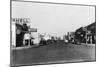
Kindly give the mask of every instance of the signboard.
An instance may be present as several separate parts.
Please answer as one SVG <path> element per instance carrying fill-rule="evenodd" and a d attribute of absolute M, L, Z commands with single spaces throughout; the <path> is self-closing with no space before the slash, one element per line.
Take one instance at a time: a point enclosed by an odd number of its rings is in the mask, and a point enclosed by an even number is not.
<path fill-rule="evenodd" d="M 87 31 L 87 27 L 83 27 L 83 29 L 82 27 L 83 31 Z"/>
<path fill-rule="evenodd" d="M 22 23 L 29 23 L 30 21 L 30 19 L 28 18 L 12 18 L 12 22 L 22 25 L 24 24 Z"/>
<path fill-rule="evenodd" d="M 87 34 L 91 34 L 91 31 L 87 31 Z"/>
<path fill-rule="evenodd" d="M 37 28 L 30 28 L 29 31 L 32 32 L 37 32 Z"/>

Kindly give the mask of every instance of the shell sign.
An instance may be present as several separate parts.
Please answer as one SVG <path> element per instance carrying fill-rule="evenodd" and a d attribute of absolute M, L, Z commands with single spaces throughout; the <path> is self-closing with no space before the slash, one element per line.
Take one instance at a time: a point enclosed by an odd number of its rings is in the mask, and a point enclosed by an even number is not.
<path fill-rule="evenodd" d="M 29 23 L 30 21 L 30 19 L 28 18 L 12 18 L 12 22 L 14 22 L 18 24 L 23 25 L 25 23 Z"/>

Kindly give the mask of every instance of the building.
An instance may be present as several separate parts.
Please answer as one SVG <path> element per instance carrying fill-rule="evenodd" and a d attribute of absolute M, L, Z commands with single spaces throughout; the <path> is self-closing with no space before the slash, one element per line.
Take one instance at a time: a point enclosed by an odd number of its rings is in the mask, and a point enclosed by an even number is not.
<path fill-rule="evenodd" d="M 82 43 L 91 44 L 95 44 L 96 42 L 96 22 L 93 23 L 84 27 L 82 27 L 78 28 L 75 32 L 75 42 Z"/>
<path fill-rule="evenodd" d="M 68 42 L 70 43 L 74 43 L 75 36 L 75 32 L 68 32 Z"/>
<path fill-rule="evenodd" d="M 93 23 L 87 26 L 87 36 L 90 41 L 88 42 L 91 43 L 95 44 L 96 42 L 96 22 Z M 90 31 L 90 32 L 89 33 L 89 31 Z"/>
<path fill-rule="evenodd" d="M 26 19 L 28 18 L 12 18 L 12 24 L 11 22 L 12 25 L 10 26 L 14 27 L 10 30 L 14 31 L 12 33 L 12 45 L 16 47 L 19 47 L 23 45 L 23 41 L 24 35 L 27 31 L 28 33 L 28 26 L 27 25 L 28 21 Z"/>

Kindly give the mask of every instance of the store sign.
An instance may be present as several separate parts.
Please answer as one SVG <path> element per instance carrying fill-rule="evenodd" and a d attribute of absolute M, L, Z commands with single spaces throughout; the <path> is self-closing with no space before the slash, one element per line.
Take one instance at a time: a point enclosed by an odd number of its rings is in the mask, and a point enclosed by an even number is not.
<path fill-rule="evenodd" d="M 87 34 L 91 34 L 91 31 L 87 31 Z"/>
<path fill-rule="evenodd" d="M 30 28 L 30 32 L 37 32 L 37 28 Z"/>
<path fill-rule="evenodd" d="M 87 31 L 87 28 L 85 27 L 83 27 L 83 31 Z"/>
<path fill-rule="evenodd" d="M 28 18 L 12 18 L 12 22 L 14 22 L 18 24 L 22 24 L 21 25 L 24 23 L 29 23 L 30 21 L 30 19 Z"/>

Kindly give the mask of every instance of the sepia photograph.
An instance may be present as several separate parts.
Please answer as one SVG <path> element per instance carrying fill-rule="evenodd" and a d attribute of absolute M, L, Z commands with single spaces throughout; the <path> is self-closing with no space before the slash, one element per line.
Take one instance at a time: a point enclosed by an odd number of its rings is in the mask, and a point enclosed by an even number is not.
<path fill-rule="evenodd" d="M 70 63 L 95 62 L 96 60 L 96 6 L 94 5 L 75 4 L 65 3 L 59 3 L 47 2 L 29 1 L 11 0 L 11 7 L 10 5 L 11 12 L 10 17 L 11 23 L 10 21 L 11 30 L 10 34 L 11 34 L 10 56 L 10 65 L 13 66 L 29 66 L 36 65 L 53 64 Z"/>

